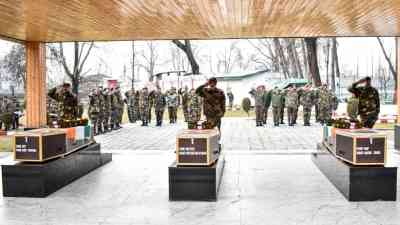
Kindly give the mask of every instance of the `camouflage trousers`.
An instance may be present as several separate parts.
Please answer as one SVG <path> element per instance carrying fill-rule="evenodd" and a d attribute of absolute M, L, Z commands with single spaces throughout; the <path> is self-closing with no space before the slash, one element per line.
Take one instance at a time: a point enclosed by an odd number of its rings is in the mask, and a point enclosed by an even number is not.
<path fill-rule="evenodd" d="M 281 124 L 284 124 L 284 111 L 285 107 L 281 106 L 283 107 L 280 107 L 280 111 L 279 115 L 280 119 L 279 119 Z"/>
<path fill-rule="evenodd" d="M 272 109 L 273 117 L 274 125 L 279 125 L 281 116 L 280 117 L 281 107 L 273 107 Z"/>
<path fill-rule="evenodd" d="M 164 110 L 165 109 L 156 109 L 155 112 L 156 117 L 156 121 L 157 125 L 161 126 L 163 120 Z"/>
<path fill-rule="evenodd" d="M 168 107 L 168 111 L 169 119 L 171 123 L 175 123 L 177 120 L 177 108 L 175 107 Z"/>
<path fill-rule="evenodd" d="M 322 123 L 327 123 L 331 118 L 330 108 L 328 105 L 327 107 L 323 106 L 319 105 L 321 106 L 318 106 L 318 121 Z"/>
<path fill-rule="evenodd" d="M 128 105 L 127 108 L 129 122 L 132 123 L 136 122 L 136 118 L 134 106 L 132 105 Z"/>
<path fill-rule="evenodd" d="M 288 121 L 289 126 L 291 126 L 295 124 L 296 114 L 297 114 L 297 110 L 296 108 L 298 107 L 294 106 L 296 107 L 287 107 Z"/>
<path fill-rule="evenodd" d="M 103 113 L 102 121 L 102 125 L 105 130 L 108 130 L 110 126 L 111 112 L 109 111 L 107 111 Z"/>
<path fill-rule="evenodd" d="M 361 121 L 362 126 L 366 128 L 373 128 L 373 127 L 378 119 L 378 115 L 374 113 L 373 114 L 365 115 L 360 115 Z"/>
<path fill-rule="evenodd" d="M 263 123 L 264 119 L 264 107 L 262 106 L 256 105 L 255 108 L 256 117 L 256 121 L 257 125 L 261 123 Z"/>
<path fill-rule="evenodd" d="M 143 123 L 148 123 L 149 121 L 149 115 L 150 113 L 149 114 L 149 110 L 150 112 L 149 107 L 141 107 L 140 110 L 140 117 Z"/>
<path fill-rule="evenodd" d="M 188 106 L 182 106 L 182 110 L 184 115 L 184 119 L 186 123 L 187 122 L 189 117 L 189 111 Z"/>
<path fill-rule="evenodd" d="M 188 117 L 188 122 L 195 123 L 196 123 L 200 120 L 201 116 L 201 110 L 197 109 L 198 110 L 194 109 L 192 110 L 190 109 L 189 108 Z"/>
<path fill-rule="evenodd" d="M 267 123 L 268 115 L 269 108 L 264 108 L 263 115 L 263 124 L 266 124 Z"/>
<path fill-rule="evenodd" d="M 303 105 L 303 115 L 304 125 L 310 125 L 311 111 L 312 111 L 311 107 L 304 107 Z"/>

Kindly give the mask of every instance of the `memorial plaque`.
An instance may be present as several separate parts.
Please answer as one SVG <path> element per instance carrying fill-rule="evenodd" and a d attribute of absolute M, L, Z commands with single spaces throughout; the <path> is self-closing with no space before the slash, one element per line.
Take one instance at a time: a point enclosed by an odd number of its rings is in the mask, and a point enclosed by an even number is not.
<path fill-rule="evenodd" d="M 337 132 L 336 137 L 336 156 L 352 164 L 357 165 L 384 165 L 386 160 L 387 139 L 386 135 L 372 130 L 354 130 L 344 131 L 342 130 Z"/>
<path fill-rule="evenodd" d="M 181 165 L 185 165 L 189 166 L 194 165 L 198 166 L 201 165 L 208 166 L 214 163 L 218 157 L 219 149 L 219 134 L 218 130 L 214 129 L 208 130 L 186 130 L 177 135 L 177 147 L 176 151 L 177 157 L 177 164 L 181 166 Z"/>

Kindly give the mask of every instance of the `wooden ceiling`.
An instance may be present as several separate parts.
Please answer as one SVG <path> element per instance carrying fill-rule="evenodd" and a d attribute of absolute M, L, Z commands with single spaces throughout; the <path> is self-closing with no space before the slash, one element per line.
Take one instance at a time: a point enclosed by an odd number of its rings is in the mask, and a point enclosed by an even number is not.
<path fill-rule="evenodd" d="M 400 0 L 0 0 L 0 36 L 21 40 L 51 42 L 59 41 L 124 40 L 177 39 L 209 39 L 232 38 L 279 37 L 334 36 L 400 36 Z"/>

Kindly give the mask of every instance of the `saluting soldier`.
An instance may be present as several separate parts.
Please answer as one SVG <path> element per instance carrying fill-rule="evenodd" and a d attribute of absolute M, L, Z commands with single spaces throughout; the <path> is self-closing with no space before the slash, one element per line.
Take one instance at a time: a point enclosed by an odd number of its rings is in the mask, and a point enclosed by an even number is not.
<path fill-rule="evenodd" d="M 263 126 L 264 114 L 264 108 L 265 104 L 264 101 L 265 97 L 265 93 L 262 86 L 258 86 L 257 89 L 254 89 L 254 88 L 248 93 L 254 98 L 255 102 L 255 106 L 256 120 L 256 127 Z"/>
<path fill-rule="evenodd" d="M 370 76 L 360 80 L 352 84 L 352 85 L 349 89 L 349 91 L 359 98 L 359 102 L 358 113 L 360 115 L 362 126 L 368 128 L 372 128 L 377 120 L 380 112 L 380 105 L 379 92 L 375 88 L 371 86 L 371 80 Z M 359 86 L 363 84 L 365 86 Z"/>
<path fill-rule="evenodd" d="M 319 113 L 318 111 L 319 119 L 319 120 L 321 124 L 325 124 L 330 120 L 331 100 L 331 94 L 330 94 L 326 84 L 324 84 L 319 90 L 317 93 L 318 99 L 318 107 Z"/>
<path fill-rule="evenodd" d="M 103 131 L 106 132 L 110 131 L 111 125 L 110 126 L 111 114 L 111 93 L 109 89 L 108 88 L 104 88 L 101 93 L 103 97 L 103 103 L 101 109 L 103 117 L 102 122 Z"/>
<path fill-rule="evenodd" d="M 61 86 L 60 86 L 50 89 L 48 93 L 48 96 L 56 101 L 58 105 L 58 114 L 61 120 L 73 120 L 77 118 L 79 112 L 77 99 L 76 95 L 71 92 L 71 86 L 69 83 L 65 83 Z"/>
<path fill-rule="evenodd" d="M 224 116 L 226 108 L 226 100 L 224 92 L 216 86 L 217 84 L 217 78 L 210 78 L 206 83 L 200 86 L 196 90 L 196 94 L 203 98 L 203 106 L 204 114 L 206 117 L 207 121 L 211 123 L 213 127 L 217 126 L 220 131 L 221 129 L 221 118 Z"/>
<path fill-rule="evenodd" d="M 134 89 L 128 90 L 130 91 L 125 92 L 125 102 L 127 106 L 128 118 L 130 123 L 134 123 L 136 122 L 135 113 L 134 104 L 135 106 L 135 93 L 136 93 Z"/>
<path fill-rule="evenodd" d="M 93 126 L 94 135 L 99 135 L 97 134 L 101 133 L 101 122 L 99 114 L 100 114 L 101 109 L 101 105 L 100 94 L 98 90 L 92 90 L 92 91 L 89 95 L 89 106 L 88 111 L 89 119 L 90 119 Z"/>

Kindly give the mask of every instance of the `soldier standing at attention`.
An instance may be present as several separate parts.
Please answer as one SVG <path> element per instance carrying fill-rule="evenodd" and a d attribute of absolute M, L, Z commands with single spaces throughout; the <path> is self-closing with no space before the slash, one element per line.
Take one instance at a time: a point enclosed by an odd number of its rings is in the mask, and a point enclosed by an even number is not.
<path fill-rule="evenodd" d="M 271 103 L 273 115 L 274 126 L 279 126 L 280 118 L 280 114 L 282 105 L 281 94 L 279 89 L 277 88 L 279 87 L 275 87 L 271 92 Z"/>
<path fill-rule="evenodd" d="M 318 122 L 316 123 L 321 122 L 319 116 L 319 107 L 318 109 L 319 95 L 320 87 L 318 87 L 313 89 L 314 95 L 314 102 L 313 102 L 315 106 L 314 109 L 315 107 L 315 121 Z"/>
<path fill-rule="evenodd" d="M 133 113 L 134 117 L 133 118 L 136 124 L 137 119 L 138 120 L 140 120 L 140 111 L 139 107 L 140 93 L 139 91 L 136 91 L 134 94 L 135 101 L 133 105 L 133 109 L 134 115 Z"/>
<path fill-rule="evenodd" d="M 121 106 L 120 103 L 118 95 L 117 89 L 113 88 L 112 90 L 111 88 L 111 129 L 118 129 L 120 128 L 119 119 L 119 114 Z"/>
<path fill-rule="evenodd" d="M 317 93 L 318 93 L 318 108 L 319 112 L 318 112 L 320 124 L 326 124 L 330 118 L 331 102 L 331 96 L 328 89 L 326 84 L 324 84 L 319 90 Z"/>
<path fill-rule="evenodd" d="M 60 86 L 50 89 L 48 93 L 48 96 L 56 101 L 58 105 L 58 113 L 59 117 L 63 120 L 73 120 L 77 118 L 78 114 L 78 106 L 77 97 L 71 91 L 71 86 L 69 83 L 65 83 L 61 86 Z"/>
<path fill-rule="evenodd" d="M 195 89 L 191 89 L 189 93 L 188 112 L 188 128 L 191 129 L 195 129 L 197 126 L 198 121 L 200 121 L 201 117 L 201 97 L 197 95 Z"/>
<path fill-rule="evenodd" d="M 178 98 L 178 97 L 175 86 L 174 88 L 173 86 L 168 92 L 166 97 L 167 101 L 168 112 L 171 125 L 173 123 L 176 123 L 177 119 Z"/>
<path fill-rule="evenodd" d="M 216 87 L 217 83 L 217 78 L 210 78 L 206 83 L 200 86 L 196 90 L 196 94 L 204 98 L 203 105 L 204 114 L 206 117 L 207 121 L 211 122 L 215 128 L 216 125 L 220 131 L 221 125 L 221 118 L 224 116 L 226 108 L 226 101 L 224 92 L 220 89 Z"/>
<path fill-rule="evenodd" d="M 135 101 L 135 91 L 136 90 L 132 89 L 126 92 L 125 93 L 125 102 L 127 106 L 128 116 L 129 122 L 131 123 L 135 123 L 134 107 Z"/>
<path fill-rule="evenodd" d="M 108 88 L 104 88 L 101 93 L 103 97 L 103 102 L 101 109 L 103 117 L 102 121 L 101 121 L 103 129 L 104 132 L 108 132 L 110 128 L 111 107 L 111 97 L 110 92 Z"/>
<path fill-rule="evenodd" d="M 305 85 L 301 92 L 300 102 L 303 108 L 303 116 L 304 126 L 308 126 L 312 125 L 310 123 L 311 113 L 314 100 L 314 93 L 312 89 L 311 90 L 311 85 L 307 84 L 308 85 Z"/>
<path fill-rule="evenodd" d="M 288 118 L 288 124 L 289 126 L 293 126 L 295 124 L 296 112 L 298 105 L 298 100 L 299 98 L 298 93 L 295 87 L 293 86 L 289 86 L 286 96 L 286 98 L 285 102 L 287 110 Z"/>
<path fill-rule="evenodd" d="M 263 126 L 264 110 L 264 99 L 265 99 L 264 95 L 265 93 L 262 86 L 258 86 L 257 89 L 254 89 L 254 88 L 248 93 L 254 98 L 255 102 L 255 106 L 256 120 L 256 127 Z"/>
<path fill-rule="evenodd" d="M 9 97 L 5 97 L 4 106 L 4 110 L 2 114 L 2 120 L 5 126 L 5 131 L 7 131 L 11 128 L 13 120 L 13 114 L 15 110 L 15 107 L 12 101 Z"/>
<path fill-rule="evenodd" d="M 266 125 L 267 124 L 268 114 L 269 108 L 271 104 L 271 91 L 269 91 L 264 88 L 264 108 L 263 121 L 263 125 Z"/>
<path fill-rule="evenodd" d="M 352 96 L 347 100 L 347 114 L 351 122 L 353 122 L 357 121 L 358 114 L 359 110 L 358 111 L 359 104 L 359 100 L 357 96 L 353 93 L 352 92 Z"/>
<path fill-rule="evenodd" d="M 151 93 L 152 97 L 154 100 L 154 105 L 156 117 L 156 126 L 162 126 L 162 123 L 164 112 L 166 105 L 166 100 L 165 96 L 162 92 L 160 87 L 157 86 L 157 89 Z"/>
<path fill-rule="evenodd" d="M 229 103 L 228 102 L 229 106 L 229 110 L 232 110 L 233 108 L 234 95 L 233 94 L 231 89 L 229 88 L 227 92 L 228 101 Z"/>
<path fill-rule="evenodd" d="M 180 97 L 181 95 L 182 103 L 182 109 L 184 116 L 184 121 L 187 122 L 188 120 L 188 102 L 189 98 L 188 100 L 189 94 L 188 88 L 186 85 L 183 90 L 181 88 L 179 91 Z"/>
<path fill-rule="evenodd" d="M 280 114 L 279 112 L 280 120 L 280 124 L 284 124 L 284 112 L 285 106 L 286 94 L 287 90 L 280 90 L 281 99 Z"/>
<path fill-rule="evenodd" d="M 377 120 L 380 112 L 380 105 L 379 92 L 375 88 L 371 86 L 371 80 L 370 76 L 360 80 L 352 84 L 353 85 L 349 88 L 349 92 L 353 93 L 359 98 L 359 102 L 358 113 L 360 115 L 362 126 L 368 128 L 372 128 Z"/>
<path fill-rule="evenodd" d="M 142 122 L 142 125 L 140 126 L 148 126 L 149 106 L 150 102 L 149 100 L 150 96 L 149 95 L 148 88 L 146 87 L 144 87 L 140 93 L 139 104 L 139 109 Z"/>
<path fill-rule="evenodd" d="M 92 90 L 92 91 L 89 95 L 89 105 L 88 112 L 89 118 L 93 127 L 94 135 L 98 135 L 101 132 L 99 127 L 101 127 L 101 122 L 99 117 L 101 105 L 100 98 L 100 93 L 97 92 L 97 90 Z"/>

